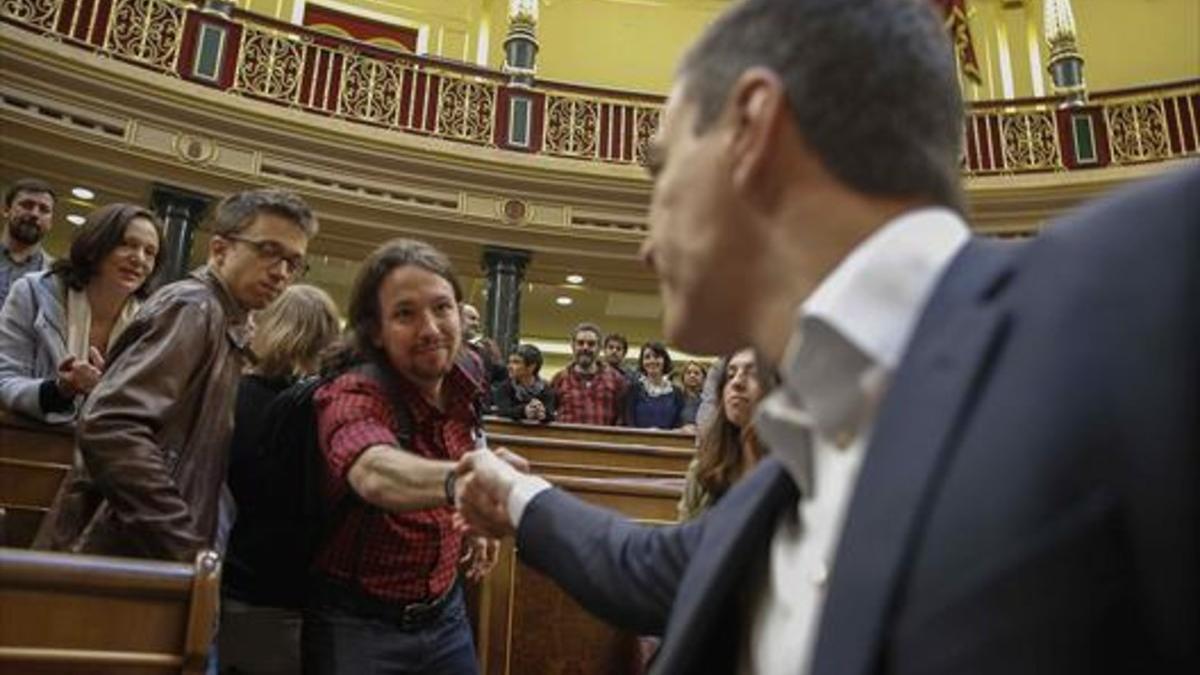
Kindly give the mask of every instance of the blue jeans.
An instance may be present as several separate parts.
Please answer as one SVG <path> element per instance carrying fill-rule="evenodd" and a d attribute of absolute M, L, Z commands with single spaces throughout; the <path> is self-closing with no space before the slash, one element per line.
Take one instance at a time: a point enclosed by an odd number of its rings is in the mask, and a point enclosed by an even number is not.
<path fill-rule="evenodd" d="M 403 628 L 394 621 L 368 615 L 341 604 L 320 603 L 305 609 L 302 633 L 303 672 L 308 675 L 477 675 L 479 671 L 461 588 L 455 588 L 452 597 L 438 616 L 419 628 Z"/>

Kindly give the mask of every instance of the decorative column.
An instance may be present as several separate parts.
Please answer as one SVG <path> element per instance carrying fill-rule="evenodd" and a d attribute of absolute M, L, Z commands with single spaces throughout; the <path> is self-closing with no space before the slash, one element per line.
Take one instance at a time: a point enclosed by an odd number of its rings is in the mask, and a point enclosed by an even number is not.
<path fill-rule="evenodd" d="M 166 185 L 154 185 L 151 194 L 151 207 L 163 223 L 164 229 L 166 255 L 164 264 L 165 268 L 160 277 L 164 283 L 178 280 L 187 274 L 195 232 L 204 214 L 213 199 L 209 196 Z"/>
<path fill-rule="evenodd" d="M 484 251 L 483 266 L 487 276 L 487 301 L 484 323 L 484 333 L 495 340 L 505 359 L 516 348 L 520 334 L 520 293 L 525 271 L 532 254 L 526 250 L 487 246 Z"/>
<path fill-rule="evenodd" d="M 1083 75 L 1083 67 L 1084 61 L 1078 49 L 1076 27 L 1070 0 L 1044 0 L 1044 25 L 1045 39 L 1050 49 L 1050 55 L 1048 68 L 1057 91 L 1067 95 L 1066 106 L 1081 106 L 1086 100 L 1086 87 Z"/>
<path fill-rule="evenodd" d="M 510 85 L 530 87 L 536 74 L 536 58 L 539 47 L 536 37 L 536 30 L 538 18 L 538 0 L 510 0 L 509 4 L 507 36 L 504 41 L 505 61 L 502 70 L 510 75 Z"/>

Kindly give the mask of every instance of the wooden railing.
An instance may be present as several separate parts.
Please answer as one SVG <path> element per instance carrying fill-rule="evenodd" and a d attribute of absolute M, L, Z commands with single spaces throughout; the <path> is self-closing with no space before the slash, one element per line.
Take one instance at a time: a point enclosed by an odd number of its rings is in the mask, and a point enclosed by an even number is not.
<path fill-rule="evenodd" d="M 12 663 L 18 672 L 122 673 L 136 667 L 148 672 L 194 672 L 211 638 L 197 622 L 210 627 L 217 589 L 215 555 L 194 567 L 169 563 L 0 549 L 0 672 Z M 480 662 L 488 675 L 560 672 L 597 673 L 639 673 L 638 638 L 590 616 L 546 578 L 519 563 L 511 539 L 502 544 L 500 562 L 484 583 L 469 592 Z M 504 446 L 529 457 L 536 472 L 581 498 L 650 524 L 673 523 L 694 439 L 690 434 L 574 425 L 530 425 L 489 417 L 485 424 L 492 447 Z M 10 546 L 26 547 L 74 459 L 74 440 L 70 428 L 45 426 L 0 412 L 0 504 L 4 504 Z"/>
<path fill-rule="evenodd" d="M 661 97 L 543 81 L 530 86 L 512 86 L 504 73 L 454 61 L 418 56 L 320 32 L 235 9 L 230 17 L 202 10 L 182 0 L 3 0 L 0 4 L 0 21 L 164 74 L 163 87 L 175 77 L 242 97 L 404 133 L 521 152 L 625 165 L 643 163 L 646 145 L 657 129 L 663 102 Z M 1094 93 L 1086 105 L 1065 108 L 1062 97 L 977 102 L 970 106 L 964 128 L 961 164 L 965 174 L 975 176 L 1067 171 L 1162 161 L 1200 154 L 1200 78 L 1125 91 Z"/>
<path fill-rule="evenodd" d="M 199 554 L 194 565 L 44 552 L 0 547 L 0 673 L 108 674 L 203 673 L 216 622 L 220 583 L 218 555 L 208 550 Z"/>

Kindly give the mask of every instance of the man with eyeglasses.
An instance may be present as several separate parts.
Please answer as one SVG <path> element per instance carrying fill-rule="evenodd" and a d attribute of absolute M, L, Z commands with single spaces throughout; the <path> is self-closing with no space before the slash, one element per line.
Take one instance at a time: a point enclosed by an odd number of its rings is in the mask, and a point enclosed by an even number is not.
<path fill-rule="evenodd" d="M 319 228 L 314 214 L 300 197 L 284 190 L 264 189 L 234 194 L 220 203 L 215 213 L 207 265 L 158 291 L 146 303 L 112 349 L 107 372 L 87 400 L 79 417 L 78 444 L 85 464 L 73 471 L 35 545 L 78 552 L 187 561 L 219 542 L 219 512 L 238 379 L 248 357 L 248 313 L 268 306 L 290 283 L 304 273 L 307 244 Z"/>

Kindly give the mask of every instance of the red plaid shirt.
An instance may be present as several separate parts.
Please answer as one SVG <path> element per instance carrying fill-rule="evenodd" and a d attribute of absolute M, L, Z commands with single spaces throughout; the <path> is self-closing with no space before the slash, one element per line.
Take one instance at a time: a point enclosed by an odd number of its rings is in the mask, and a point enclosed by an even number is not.
<path fill-rule="evenodd" d="M 595 374 L 583 374 L 572 364 L 555 375 L 550 384 L 556 395 L 556 418 L 558 422 L 611 426 L 619 424 L 627 382 L 623 375 L 606 364 L 601 364 Z"/>
<path fill-rule="evenodd" d="M 453 508 L 446 506 L 398 514 L 388 513 L 358 500 L 341 515 L 329 540 L 325 542 L 314 566 L 326 576 L 359 586 L 368 594 L 399 603 L 428 601 L 446 592 L 454 580 L 462 541 L 452 526 Z M 352 491 L 347 476 L 352 465 L 367 448 L 376 445 L 398 446 L 398 424 L 384 386 L 364 373 L 349 372 L 322 386 L 314 395 L 320 444 L 327 468 L 325 494 L 331 512 L 337 513 L 337 504 Z M 404 449 L 427 458 L 455 460 L 474 448 L 475 416 L 472 401 L 481 394 L 482 387 L 457 364 L 444 381 L 447 405 L 444 413 L 426 402 L 406 379 L 397 376 L 399 398 L 407 405 L 411 418 L 411 440 Z"/>

